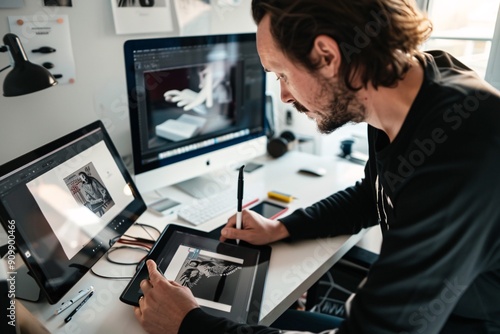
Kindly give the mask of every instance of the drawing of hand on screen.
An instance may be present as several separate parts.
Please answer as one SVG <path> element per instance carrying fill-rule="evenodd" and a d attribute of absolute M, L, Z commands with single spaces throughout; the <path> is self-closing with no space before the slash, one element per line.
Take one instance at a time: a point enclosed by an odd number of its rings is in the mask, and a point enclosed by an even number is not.
<path fill-rule="evenodd" d="M 173 90 L 167 91 L 164 95 L 166 101 L 171 102 L 177 102 L 177 107 L 182 107 L 186 111 L 192 110 L 200 114 L 206 114 L 206 110 L 203 108 L 195 108 L 200 106 L 206 99 L 205 92 L 201 91 L 197 93 L 189 89 L 185 89 L 181 91 L 177 90 Z"/>
<path fill-rule="evenodd" d="M 167 102 L 176 103 L 178 107 L 182 107 L 186 111 L 192 110 L 200 114 L 205 115 L 209 109 L 213 107 L 214 103 L 214 99 L 221 103 L 226 103 L 231 101 L 230 93 L 228 90 L 231 88 L 224 84 L 226 73 L 223 64 L 219 63 L 210 63 L 203 69 L 198 72 L 200 92 L 196 92 L 190 89 L 176 90 L 170 90 L 164 93 L 164 97 Z"/>
<path fill-rule="evenodd" d="M 177 102 L 177 107 L 182 107 L 186 111 L 192 110 L 201 114 L 206 114 L 206 110 L 201 108 L 195 108 L 205 103 L 206 108 L 210 108 L 213 106 L 212 85 L 212 70 L 209 64 L 207 67 L 198 73 L 200 81 L 199 88 L 200 86 L 200 92 L 195 92 L 190 89 L 185 89 L 181 91 L 177 90 L 171 90 L 164 93 L 165 100 L 169 102 Z"/>

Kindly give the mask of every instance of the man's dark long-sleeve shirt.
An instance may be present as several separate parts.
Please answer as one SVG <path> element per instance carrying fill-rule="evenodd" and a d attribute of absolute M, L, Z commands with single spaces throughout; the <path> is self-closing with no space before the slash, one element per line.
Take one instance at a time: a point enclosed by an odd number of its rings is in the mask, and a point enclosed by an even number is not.
<path fill-rule="evenodd" d="M 425 55 L 423 84 L 396 138 L 390 143 L 384 132 L 369 126 L 368 135 L 370 159 L 365 169 L 365 178 L 352 187 L 337 193 L 307 208 L 299 210 L 281 220 L 288 230 L 292 240 L 357 233 L 361 228 L 379 223 L 383 233 L 383 241 L 379 258 L 371 268 L 366 283 L 357 293 L 351 306 L 349 317 L 338 333 L 437 333 L 451 331 L 458 322 L 469 333 L 500 333 L 500 175 L 500 94 L 481 80 L 470 70 L 446 53 L 435 51 Z M 199 310 L 189 313 L 181 328 L 181 333 L 191 323 L 196 322 L 212 333 L 236 333 L 246 327 L 221 319 L 215 319 Z M 279 333 L 274 328 L 252 327 L 253 333 Z"/>

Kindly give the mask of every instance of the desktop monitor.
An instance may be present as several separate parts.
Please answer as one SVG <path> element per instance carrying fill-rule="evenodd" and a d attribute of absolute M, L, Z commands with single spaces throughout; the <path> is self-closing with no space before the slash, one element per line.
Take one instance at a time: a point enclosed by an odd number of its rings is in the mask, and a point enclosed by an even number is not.
<path fill-rule="evenodd" d="M 13 245 L 14 243 L 30 274 L 36 281 L 49 303 L 53 304 L 60 300 L 112 245 L 116 239 L 124 233 L 146 209 L 145 205 L 128 172 L 101 122 L 97 121 L 43 146 L 12 161 L 0 166 L 0 220 L 7 233 L 10 252 L 8 259 L 14 262 Z M 15 268 L 9 266 L 9 271 L 14 272 Z M 17 281 L 18 291 L 22 292 Z"/>
<path fill-rule="evenodd" d="M 124 51 L 132 142 L 135 182 L 141 192 L 146 192 L 187 180 L 199 182 L 201 176 L 216 170 L 227 169 L 233 171 L 239 163 L 266 153 L 265 105 L 266 101 L 265 86 L 266 75 L 262 67 L 256 48 L 255 34 L 229 34 L 220 35 L 143 39 L 126 41 Z"/>

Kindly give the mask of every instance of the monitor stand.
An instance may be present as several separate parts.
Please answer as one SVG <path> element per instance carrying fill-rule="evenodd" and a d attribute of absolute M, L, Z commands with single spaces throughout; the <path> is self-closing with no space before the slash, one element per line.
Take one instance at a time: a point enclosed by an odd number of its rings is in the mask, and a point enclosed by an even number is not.
<path fill-rule="evenodd" d="M 221 182 L 214 178 L 209 175 L 204 175 L 183 181 L 176 184 L 175 187 L 176 187 L 195 198 L 200 199 L 206 198 L 214 195 L 220 192 L 231 188 L 231 184 L 228 182 Z"/>
<path fill-rule="evenodd" d="M 37 283 L 30 273 L 28 268 L 25 264 L 21 256 L 16 252 L 14 261 L 16 265 L 16 269 L 15 273 L 7 272 L 8 267 L 7 263 L 0 263 L 0 265 L 5 266 L 5 273 L 8 284 L 8 288 L 11 289 L 9 278 L 13 275 L 15 286 L 12 288 L 15 288 L 15 298 L 36 302 L 39 301 L 41 295 L 41 291 Z M 7 261 L 7 245 L 0 247 L 1 256 L 0 261 Z M 0 279 L 4 279 L 4 277 L 0 277 Z"/>
<path fill-rule="evenodd" d="M 15 284 L 16 294 L 16 298 L 24 300 L 36 302 L 39 301 L 41 293 L 40 289 L 34 278 L 31 275 L 28 268 L 23 264 L 17 268 L 17 272 Z"/>

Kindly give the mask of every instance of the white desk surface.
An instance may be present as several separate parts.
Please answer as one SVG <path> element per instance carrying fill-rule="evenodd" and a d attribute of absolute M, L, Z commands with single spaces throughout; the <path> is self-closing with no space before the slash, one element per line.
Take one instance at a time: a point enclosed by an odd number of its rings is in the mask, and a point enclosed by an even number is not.
<path fill-rule="evenodd" d="M 291 194 L 299 198 L 289 204 L 288 214 L 296 208 L 307 206 L 339 190 L 351 185 L 363 176 L 363 167 L 336 157 L 321 157 L 299 152 L 289 152 L 277 160 L 264 156 L 252 161 L 265 164 L 264 166 L 250 173 L 245 173 L 245 190 L 258 194 L 261 199 L 267 198 L 267 192 L 273 190 Z M 297 243 L 278 242 L 272 245 L 272 254 L 263 297 L 259 323 L 269 325 L 295 301 L 356 243 L 361 239 L 365 231 L 361 231 L 358 235 L 304 241 Z M 23 301 L 24 305 L 53 333 L 140 333 L 144 332 L 135 318 L 132 307 L 119 301 L 119 297 L 129 280 L 113 280 L 100 278 L 89 272 L 62 298 L 61 302 L 75 295 L 77 291 L 93 284 L 95 291 L 94 295 L 69 323 L 65 324 L 64 319 L 73 307 L 54 317 L 54 312 L 60 304 L 50 305 L 44 298 L 36 303 Z M 111 276 L 132 276 L 136 266 L 123 266 L 111 264 L 103 257 L 93 268 L 96 272 Z M 146 211 L 140 218 L 139 222 L 151 224 L 161 229 L 169 222 L 182 225 L 189 225 L 173 218 L 169 220 Z M 236 182 L 237 176 L 236 166 L 232 166 L 211 175 L 221 182 Z M 327 172 L 323 177 L 308 176 L 297 173 L 300 167 L 318 165 L 326 168 Z M 186 203 L 194 199 L 175 188 L 171 187 L 161 191 L 163 195 Z M 199 226 L 200 230 L 210 231 L 224 224 L 231 213 Z M 143 197 L 147 203 L 154 201 L 157 194 L 148 194 Z M 208 195 L 212 188 L 207 187 L 206 191 Z"/>

